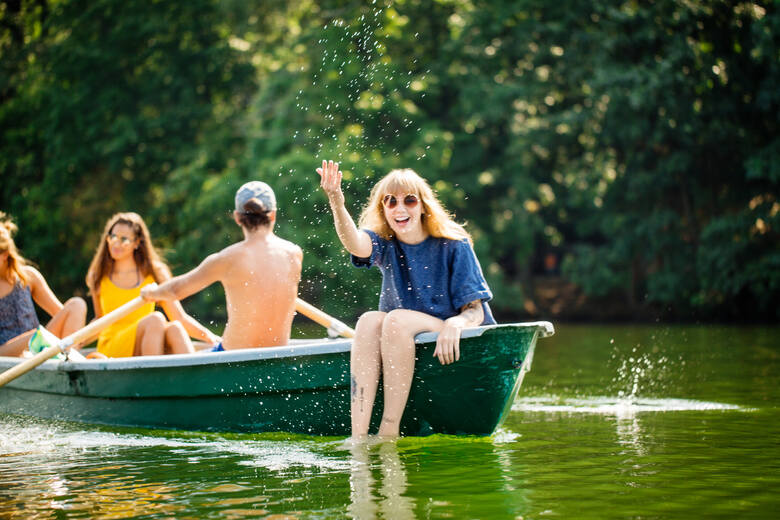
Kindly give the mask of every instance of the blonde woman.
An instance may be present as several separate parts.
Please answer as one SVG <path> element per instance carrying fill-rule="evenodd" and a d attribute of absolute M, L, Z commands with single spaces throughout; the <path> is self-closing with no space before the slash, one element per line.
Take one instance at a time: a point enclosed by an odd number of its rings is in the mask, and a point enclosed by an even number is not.
<path fill-rule="evenodd" d="M 393 170 L 376 184 L 360 217 L 358 229 L 345 207 L 344 195 L 341 189 L 342 174 L 337 163 L 323 161 L 320 169 L 321 185 L 328 197 L 339 239 L 352 256 L 352 263 L 358 267 L 378 266 L 383 276 L 378 311 L 368 311 L 359 319 L 351 353 L 351 413 L 353 438 L 367 435 L 381 370 L 384 393 L 384 409 L 378 435 L 389 437 L 399 436 L 400 423 L 411 386 L 415 356 L 414 337 L 422 331 L 439 332 L 434 354 L 442 364 L 449 364 L 460 359 L 459 342 L 462 328 L 495 323 L 487 303 L 492 297 L 472 247 L 470 234 L 445 211 L 426 181 L 411 169 Z"/>
<path fill-rule="evenodd" d="M 18 356 L 25 352 L 29 339 L 39 325 L 33 302 L 37 304 L 52 317 L 45 327 L 51 332 L 61 338 L 69 335 L 84 326 L 87 310 L 85 301 L 78 297 L 69 298 L 63 305 L 50 288 L 43 276 L 19 253 L 13 238 L 18 226 L 4 213 L 0 211 L 0 356 Z"/>
<path fill-rule="evenodd" d="M 127 302 L 139 296 L 141 288 L 154 282 L 163 283 L 172 277 L 171 272 L 154 248 L 148 229 L 143 220 L 136 212 L 117 213 L 108 220 L 85 279 L 91 293 L 96 317 L 112 311 Z M 112 357 L 189 353 L 195 352 L 190 336 L 206 341 L 211 345 L 220 339 L 186 313 L 178 300 L 161 303 L 169 320 L 161 313 L 154 310 L 155 304 L 151 302 L 106 328 L 98 338 L 97 351 L 99 356 Z"/>

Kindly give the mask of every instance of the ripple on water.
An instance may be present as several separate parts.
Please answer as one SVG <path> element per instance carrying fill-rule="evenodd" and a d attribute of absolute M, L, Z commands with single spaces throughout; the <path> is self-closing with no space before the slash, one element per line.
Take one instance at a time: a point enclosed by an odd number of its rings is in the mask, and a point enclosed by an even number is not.
<path fill-rule="evenodd" d="M 138 433 L 84 430 L 75 424 L 26 418 L 20 418 L 0 423 L 0 460 L 9 461 L 21 457 L 48 459 L 53 456 L 60 457 L 65 453 L 75 454 L 96 451 L 131 449 L 166 449 L 170 454 L 189 458 L 192 463 L 214 455 L 236 455 L 240 460 L 238 464 L 254 467 L 260 467 L 273 471 L 280 471 L 291 468 L 307 467 L 322 471 L 337 471 L 348 469 L 348 462 L 327 452 L 331 450 L 322 441 L 278 438 L 278 435 L 263 436 L 243 435 L 195 434 L 187 432 L 177 432 L 173 435 L 155 435 L 151 430 Z"/>
<path fill-rule="evenodd" d="M 612 397 L 598 396 L 575 398 L 565 398 L 554 396 L 543 396 L 541 397 L 525 397 L 517 399 L 513 405 L 512 410 L 522 412 L 581 414 L 626 415 L 633 415 L 638 413 L 655 412 L 707 411 L 739 411 L 748 412 L 752 409 L 730 404 L 685 399 L 667 398 Z"/>

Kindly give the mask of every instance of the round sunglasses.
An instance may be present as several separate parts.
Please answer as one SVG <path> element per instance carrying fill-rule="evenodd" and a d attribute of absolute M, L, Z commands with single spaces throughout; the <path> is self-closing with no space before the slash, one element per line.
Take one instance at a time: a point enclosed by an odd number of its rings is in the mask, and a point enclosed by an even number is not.
<path fill-rule="evenodd" d="M 408 194 L 403 197 L 403 203 L 405 207 L 409 208 L 413 208 L 418 204 L 419 200 L 417 196 L 413 194 Z M 394 209 L 398 204 L 398 199 L 393 195 L 388 194 L 383 198 L 383 202 L 384 206 L 388 209 Z"/>
<path fill-rule="evenodd" d="M 113 243 L 118 242 L 123 246 L 131 243 L 136 239 L 131 237 L 122 236 L 112 233 L 106 236 L 108 242 Z"/>

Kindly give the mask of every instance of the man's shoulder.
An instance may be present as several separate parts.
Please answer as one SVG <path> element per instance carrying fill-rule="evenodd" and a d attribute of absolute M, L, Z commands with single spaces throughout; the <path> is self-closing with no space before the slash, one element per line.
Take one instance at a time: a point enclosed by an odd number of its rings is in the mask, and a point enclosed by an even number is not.
<path fill-rule="evenodd" d="M 302 253 L 302 248 L 296 244 L 292 242 L 282 238 L 275 236 L 273 245 L 280 250 L 282 250 L 292 254 Z"/>
<path fill-rule="evenodd" d="M 244 242 L 239 242 L 230 245 L 222 249 L 207 256 L 207 258 L 203 261 L 213 264 L 219 264 L 225 262 L 229 262 L 237 257 L 244 255 L 246 248 Z"/>
<path fill-rule="evenodd" d="M 229 245 L 222 249 L 218 251 L 211 254 L 210 256 L 215 257 L 220 257 L 229 256 L 236 253 L 240 251 L 244 248 L 244 242 L 238 242 Z"/>
<path fill-rule="evenodd" d="M 226 259 L 229 259 L 247 255 L 253 256 L 262 252 L 274 254 L 283 254 L 293 256 L 302 256 L 302 249 L 298 245 L 274 235 L 268 240 L 261 243 L 244 241 L 233 244 L 224 249 L 217 254 Z"/>

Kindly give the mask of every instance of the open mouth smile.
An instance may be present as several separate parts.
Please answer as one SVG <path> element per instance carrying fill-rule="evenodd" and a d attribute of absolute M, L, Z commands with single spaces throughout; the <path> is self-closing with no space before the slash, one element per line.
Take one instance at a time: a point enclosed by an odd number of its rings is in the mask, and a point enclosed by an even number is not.
<path fill-rule="evenodd" d="M 411 217 L 407 216 L 405 217 L 398 217 L 393 219 L 395 226 L 396 226 L 400 229 L 406 228 L 410 224 L 411 220 Z"/>

